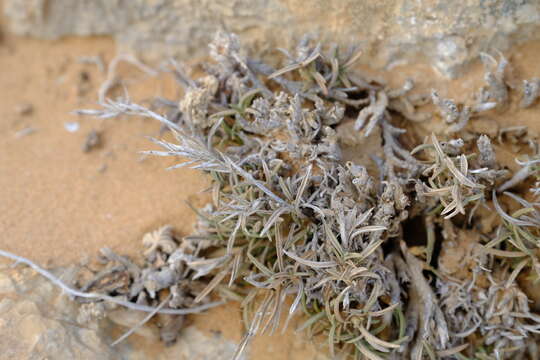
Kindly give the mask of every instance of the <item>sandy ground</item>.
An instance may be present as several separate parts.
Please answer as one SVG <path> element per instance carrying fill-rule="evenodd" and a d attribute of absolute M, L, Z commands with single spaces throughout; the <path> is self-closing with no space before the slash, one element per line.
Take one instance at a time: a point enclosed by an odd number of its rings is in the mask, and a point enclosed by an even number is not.
<path fill-rule="evenodd" d="M 197 172 L 188 170 L 164 171 L 166 167 L 174 164 L 174 159 L 142 158 L 138 151 L 154 147 L 144 136 L 158 136 L 159 125 L 149 119 L 118 119 L 98 120 L 70 114 L 74 109 L 92 107 L 96 101 L 96 89 L 106 76 L 96 65 L 80 63 L 81 57 L 101 54 L 107 63 L 115 54 L 114 42 L 107 38 L 68 38 L 53 43 L 15 37 L 4 33 L 0 43 L 0 228 L 0 248 L 13 252 L 49 266 L 62 266 L 96 255 L 100 248 L 107 246 L 121 254 L 136 255 L 140 250 L 140 239 L 144 233 L 165 224 L 172 224 L 181 235 L 191 232 L 195 217 L 185 201 L 201 207 L 208 195 L 201 193 L 210 183 Z M 416 79 L 422 89 L 437 88 L 445 96 L 462 99 L 482 83 L 481 64 L 475 64 L 463 80 L 453 81 L 439 79 L 427 66 L 419 65 L 394 68 L 388 78 L 391 83 L 399 85 L 408 77 Z M 317 351 L 290 330 L 285 334 L 258 338 L 252 348 L 253 359 L 312 359 Z M 233 304 L 209 312 L 194 319 L 197 326 L 210 333 L 218 331 L 228 338 L 239 342 L 243 330 L 238 306 Z M 123 66 L 120 70 L 131 78 L 130 93 L 136 99 L 159 95 L 177 97 L 175 83 L 164 74 L 152 79 L 128 66 Z M 540 43 L 532 43 L 513 49 L 511 59 L 516 79 L 539 77 L 540 73 L 536 60 L 540 54 Z M 526 110 L 512 111 L 490 117 L 486 128 L 528 124 L 534 133 L 540 133 L 539 106 Z M 102 133 L 102 146 L 86 153 L 81 150 L 87 135 L 92 129 Z M 145 339 L 137 339 L 138 344 L 148 352 L 160 349 L 160 345 L 147 343 Z M 79 124 L 79 130 L 73 133 L 66 130 L 66 122 Z M 515 166 L 509 158 L 507 166 Z"/>
<path fill-rule="evenodd" d="M 60 42 L 49 43 L 8 37 L 0 47 L 0 65 L 4 70 L 1 77 L 0 121 L 0 187 L 3 196 L 0 204 L 2 236 L 0 244 L 4 249 L 26 255 L 41 263 L 51 260 L 57 265 L 64 265 L 95 254 L 102 247 L 106 245 L 121 253 L 135 254 L 143 233 L 167 223 L 173 224 L 182 234 L 190 231 L 195 217 L 184 202 L 189 200 L 199 206 L 198 193 L 205 188 L 205 179 L 192 171 L 166 172 L 164 168 L 173 164 L 174 159 L 142 159 L 138 151 L 153 147 L 145 135 L 157 135 L 160 126 L 152 122 L 140 119 L 100 120 L 79 117 L 69 113 L 75 109 L 89 107 L 96 101 L 95 88 L 104 78 L 96 66 L 80 64 L 77 58 L 101 53 L 108 59 L 113 53 L 113 43 L 107 39 L 67 39 Z M 81 149 L 88 133 L 94 129 L 102 132 L 103 145 L 85 154 Z M 145 81 L 140 83 L 149 94 L 167 92 L 158 80 Z M 79 123 L 80 129 L 72 134 L 64 128 L 67 122 Z M 31 114 L 20 114 L 20 109 L 28 104 L 34 109 Z M 24 136 L 20 131 L 33 128 L 33 133 Z M 89 88 L 86 95 L 81 95 L 85 87 Z"/>
<path fill-rule="evenodd" d="M 0 248 L 29 258 L 47 266 L 63 266 L 96 255 L 101 247 L 107 246 L 119 253 L 135 256 L 140 253 L 142 234 L 165 224 L 172 224 L 180 235 L 191 231 L 195 218 L 186 201 L 200 208 L 208 195 L 201 193 L 210 183 L 197 172 L 188 170 L 169 172 L 164 169 L 174 164 L 174 159 L 144 158 L 137 152 L 154 147 L 145 136 L 158 136 L 160 126 L 153 121 L 135 118 L 100 120 L 69 114 L 75 109 L 92 107 L 95 103 L 97 87 L 106 78 L 96 65 L 80 63 L 79 58 L 101 54 L 106 62 L 115 55 L 114 43 L 108 38 L 70 39 L 52 42 L 45 42 L 4 35 L 0 47 L 0 90 L 0 190 Z M 314 358 L 316 350 L 300 336 L 293 336 L 294 322 L 286 334 L 259 338 L 252 346 L 253 359 L 287 359 Z M 220 333 L 228 339 L 239 342 L 243 332 L 238 304 L 231 304 L 191 319 L 197 327 L 209 334 Z M 176 89 L 173 82 L 166 76 L 150 79 L 128 65 L 118 68 L 133 80 L 130 90 L 132 97 L 139 99 L 158 94 L 174 98 Z M 134 335 L 131 342 L 151 358 L 158 352 L 165 354 L 169 351 L 159 344 Z M 81 149 L 90 130 L 98 130 L 102 135 L 102 146 L 86 153 Z M 79 123 L 79 130 L 73 133 L 66 130 L 65 123 Z M 23 110 L 30 105 L 33 109 L 29 114 Z M 32 129 L 33 133 L 25 134 L 26 129 Z"/>

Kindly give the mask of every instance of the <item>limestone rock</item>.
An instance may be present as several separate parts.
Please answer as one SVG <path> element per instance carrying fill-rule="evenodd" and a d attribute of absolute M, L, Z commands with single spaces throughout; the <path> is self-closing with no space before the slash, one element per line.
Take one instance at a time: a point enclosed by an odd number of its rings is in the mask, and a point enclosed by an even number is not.
<path fill-rule="evenodd" d="M 78 325 L 75 320 L 78 304 L 60 295 L 58 291 L 43 279 L 38 277 L 30 271 L 18 271 L 0 273 L 0 278 L 9 278 L 13 285 L 12 292 L 3 291 L 0 300 L 0 359 L 90 359 L 94 358 L 107 359 L 114 359 L 118 358 L 105 340 L 104 335 L 97 327 L 88 327 Z"/>
<path fill-rule="evenodd" d="M 12 279 L 8 276 L 6 274 L 0 273 L 0 294 L 11 293 L 15 291 L 15 288 Z"/>
<path fill-rule="evenodd" d="M 164 360 L 168 359 L 211 360 L 228 360 L 233 358 L 236 349 L 236 345 L 217 336 L 209 337 L 198 330 L 194 327 L 188 327 L 182 331 L 182 335 L 178 338 L 177 342 L 174 346 L 167 348 L 157 357 Z M 246 359 L 243 356 L 242 360 Z"/>
<path fill-rule="evenodd" d="M 253 47 L 287 46 L 289 41 L 305 32 L 317 32 L 321 38 L 344 43 L 357 43 L 365 48 L 364 62 L 379 68 L 424 58 L 446 76 L 456 76 L 464 65 L 477 57 L 480 51 L 504 50 L 514 43 L 540 38 L 540 2 L 533 0 L 466 0 L 460 1 L 370 0 L 366 1 L 346 0 L 332 2 L 325 0 L 54 0 L 4 0 L 4 11 L 9 21 L 9 29 L 18 34 L 50 39 L 71 35 L 111 35 L 116 38 L 120 47 L 156 59 L 171 55 L 194 56 L 206 54 L 206 46 L 217 29 L 223 29 L 239 34 L 246 45 Z"/>
<path fill-rule="evenodd" d="M 15 359 L 112 359 L 140 360 L 150 358 L 154 359 L 205 360 L 224 360 L 232 358 L 237 345 L 218 335 L 208 335 L 191 326 L 183 329 L 175 345 L 167 347 L 160 343 L 155 324 L 147 324 L 137 332 L 142 335 L 153 345 L 151 353 L 139 345 L 140 337 L 134 335 L 113 348 L 109 344 L 121 334 L 138 323 L 146 314 L 123 309 L 118 309 L 107 313 L 100 311 L 102 303 L 81 304 L 64 295 L 46 279 L 27 268 L 18 265 L 15 269 L 0 269 L 0 338 L 0 360 Z M 76 274 L 75 267 L 55 271 L 65 282 L 70 283 Z M 117 328 L 114 338 L 111 334 L 114 328 L 114 323 L 123 325 Z"/>

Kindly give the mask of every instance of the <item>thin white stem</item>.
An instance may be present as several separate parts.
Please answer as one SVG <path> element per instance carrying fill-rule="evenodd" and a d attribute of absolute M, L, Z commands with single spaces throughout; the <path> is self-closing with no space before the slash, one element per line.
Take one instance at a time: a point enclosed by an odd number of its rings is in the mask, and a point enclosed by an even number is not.
<path fill-rule="evenodd" d="M 156 307 L 141 305 L 127 301 L 121 300 L 107 295 L 95 293 L 82 292 L 67 285 L 50 272 L 41 267 L 30 260 L 6 251 L 0 249 L 0 256 L 16 261 L 18 263 L 22 263 L 27 265 L 41 275 L 45 277 L 55 285 L 61 288 L 65 292 L 73 296 L 78 297 L 108 301 L 125 307 L 129 309 L 134 310 L 152 313 L 157 313 L 176 315 L 183 315 L 197 313 L 226 303 L 223 301 L 214 302 L 191 308 L 185 309 L 161 309 L 156 312 Z"/>
<path fill-rule="evenodd" d="M 161 310 L 170 299 L 171 298 L 171 294 L 169 294 L 155 309 L 155 310 L 151 312 L 143 319 L 133 327 L 126 332 L 111 344 L 111 346 L 114 346 L 121 342 L 132 334 L 147 322 Z"/>

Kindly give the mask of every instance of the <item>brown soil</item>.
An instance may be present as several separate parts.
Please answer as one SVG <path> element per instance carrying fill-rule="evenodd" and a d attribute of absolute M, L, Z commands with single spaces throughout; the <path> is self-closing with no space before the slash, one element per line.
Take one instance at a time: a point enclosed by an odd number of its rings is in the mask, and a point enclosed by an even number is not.
<path fill-rule="evenodd" d="M 166 167 L 174 164 L 174 158 L 142 158 L 137 152 L 153 146 L 144 136 L 158 134 L 160 126 L 153 121 L 135 118 L 99 120 L 79 117 L 69 113 L 74 109 L 90 107 L 96 102 L 96 89 L 106 76 L 94 65 L 80 64 L 79 57 L 101 54 L 107 63 L 114 55 L 115 49 L 112 40 L 105 38 L 69 38 L 53 42 L 38 41 L 4 34 L 0 44 L 0 90 L 0 195 L 0 247 L 48 266 L 67 265 L 95 255 L 101 247 L 107 246 L 119 253 L 136 256 L 140 251 L 140 240 L 144 233 L 165 224 L 172 224 L 182 235 L 190 232 L 196 217 L 184 201 L 201 207 L 207 197 L 202 192 L 210 183 L 197 172 L 189 170 L 164 171 Z M 441 79 L 426 66 L 420 65 L 393 68 L 390 74 L 383 75 L 397 87 L 408 77 L 415 79 L 421 89 L 437 88 L 442 95 L 461 100 L 470 95 L 482 82 L 483 69 L 475 63 L 463 79 L 451 81 Z M 314 358 L 317 349 L 307 345 L 304 338 L 293 334 L 294 322 L 285 335 L 258 337 L 251 349 L 252 359 L 295 359 Z M 243 331 L 238 305 L 231 304 L 194 318 L 196 326 L 207 331 L 218 331 L 228 338 L 239 342 Z M 136 99 L 159 95 L 176 97 L 176 85 L 165 75 L 151 79 L 127 65 L 120 68 L 134 81 L 130 86 L 130 95 Z M 516 79 L 540 77 L 536 59 L 540 56 L 540 42 L 517 47 L 510 58 Z M 493 114 L 487 121 L 486 130 L 491 132 L 492 126 L 528 125 L 533 133 L 540 133 L 540 123 L 537 119 L 540 109 L 540 105 L 525 110 L 512 109 L 502 114 Z M 102 133 L 102 146 L 86 153 L 81 150 L 87 135 L 93 129 Z M 141 337 L 136 342 L 148 352 L 161 349 L 161 345 L 149 343 Z M 65 129 L 65 122 L 78 122 L 81 128 L 72 134 Z M 28 114 L 21 110 L 25 104 L 31 104 L 33 111 Z M 34 133 L 21 136 L 20 130 L 34 128 Z M 504 165 L 515 168 L 513 161 L 509 156 Z"/>

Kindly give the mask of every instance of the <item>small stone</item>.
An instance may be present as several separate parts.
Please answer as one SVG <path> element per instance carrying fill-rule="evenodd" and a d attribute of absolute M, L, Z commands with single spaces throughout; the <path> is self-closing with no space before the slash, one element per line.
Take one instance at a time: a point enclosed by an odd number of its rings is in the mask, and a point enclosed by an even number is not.
<path fill-rule="evenodd" d="M 15 110 L 18 115 L 25 116 L 31 115 L 33 113 L 34 109 L 33 105 L 29 103 L 24 103 L 16 106 Z"/>
<path fill-rule="evenodd" d="M 101 133 L 97 132 L 96 130 L 92 130 L 87 136 L 84 143 L 82 147 L 82 151 L 86 153 L 89 152 L 95 148 L 97 148 L 102 145 Z"/>
<path fill-rule="evenodd" d="M 78 122 L 65 122 L 64 124 L 64 128 L 69 132 L 73 133 L 78 131 L 80 127 L 80 126 Z"/>

